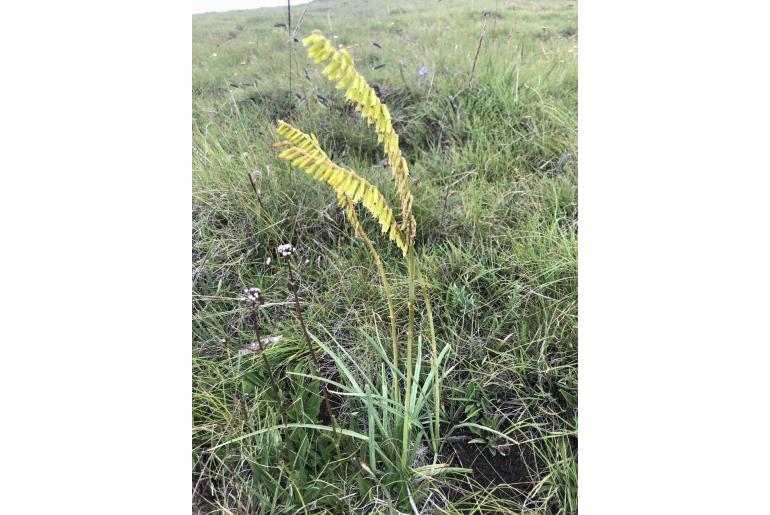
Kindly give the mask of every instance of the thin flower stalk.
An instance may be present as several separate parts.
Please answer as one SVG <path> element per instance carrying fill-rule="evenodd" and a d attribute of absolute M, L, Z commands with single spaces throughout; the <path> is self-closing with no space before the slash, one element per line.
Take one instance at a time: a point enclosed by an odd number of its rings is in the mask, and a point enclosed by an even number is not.
<path fill-rule="evenodd" d="M 354 205 L 349 196 L 345 195 L 344 200 L 346 204 L 346 215 L 351 223 L 354 227 L 357 235 L 363 239 L 376 264 L 385 293 L 388 306 L 391 330 L 392 348 L 392 360 L 394 365 L 398 366 L 399 355 L 398 354 L 398 344 L 397 329 L 395 311 L 392 294 L 382 261 L 379 255 L 361 225 L 355 212 Z M 393 372 L 393 392 L 395 401 L 400 403 L 400 391 L 397 373 Z"/>
<path fill-rule="evenodd" d="M 259 318 L 256 307 L 252 312 L 252 317 L 255 327 L 255 333 L 257 342 L 266 368 L 273 393 L 279 405 L 280 413 L 284 428 L 288 428 L 288 422 L 285 411 L 283 399 L 281 395 L 270 364 L 265 352 L 265 348 L 262 342 L 260 334 Z"/>
<path fill-rule="evenodd" d="M 407 341 L 406 356 L 406 383 L 405 388 L 404 411 L 403 441 L 402 450 L 402 465 L 406 467 L 409 445 L 411 406 L 411 396 L 413 369 L 412 362 L 414 331 L 415 277 L 414 278 L 415 260 L 414 251 L 411 246 L 408 251 L 408 282 L 409 288 L 408 311 Z"/>
<path fill-rule="evenodd" d="M 256 339 L 264 364 L 273 395 L 279 405 L 279 409 L 284 427 L 288 428 L 288 423 L 280 390 L 275 379 L 272 367 L 266 354 L 264 346 L 261 340 L 260 331 L 260 323 L 258 311 L 260 305 L 264 304 L 264 298 L 259 288 L 246 288 L 244 291 L 245 299 L 251 307 L 251 315 Z"/>
<path fill-rule="evenodd" d="M 434 461 L 438 459 L 440 427 L 440 385 L 437 344 L 430 300 L 430 294 L 427 283 L 418 266 L 416 266 L 417 277 L 420 282 L 421 289 L 426 308 L 429 328 L 431 341 L 431 345 L 434 391 L 434 428 L 435 430 L 433 442 L 434 449 Z"/>
<path fill-rule="evenodd" d="M 318 377 L 321 377 L 321 368 L 315 350 L 315 348 L 309 335 L 302 313 L 301 306 L 299 301 L 298 290 L 291 264 L 290 257 L 294 250 L 293 246 L 289 244 L 285 244 L 278 247 L 278 251 L 286 261 L 289 280 L 289 287 L 292 292 L 294 299 L 296 313 Z M 336 418 L 331 409 L 331 405 L 326 388 L 322 385 L 321 391 L 326 410 L 331 420 L 335 435 L 335 445 L 337 445 L 338 428 Z"/>

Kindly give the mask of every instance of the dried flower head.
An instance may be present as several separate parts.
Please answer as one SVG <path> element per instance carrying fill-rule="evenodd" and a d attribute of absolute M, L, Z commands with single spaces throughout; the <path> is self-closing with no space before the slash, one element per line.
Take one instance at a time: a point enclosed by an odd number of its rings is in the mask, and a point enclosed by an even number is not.
<path fill-rule="evenodd" d="M 262 294 L 261 289 L 254 287 L 250 287 L 243 290 L 245 297 L 242 298 L 249 303 L 255 305 L 259 305 L 264 302 L 264 298 Z"/>
<path fill-rule="evenodd" d="M 292 245 L 288 243 L 287 244 L 283 244 L 278 246 L 277 250 L 279 254 L 283 257 L 287 257 L 291 256 L 295 249 L 294 249 L 293 245 Z"/>

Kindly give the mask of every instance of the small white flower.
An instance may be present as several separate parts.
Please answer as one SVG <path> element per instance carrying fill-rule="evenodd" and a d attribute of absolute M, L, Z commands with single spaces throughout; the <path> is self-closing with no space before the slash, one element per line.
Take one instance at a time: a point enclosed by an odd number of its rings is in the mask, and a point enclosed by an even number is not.
<path fill-rule="evenodd" d="M 305 265 L 308 265 L 310 263 L 310 259 L 308 258 L 306 258 L 304 262 Z"/>
<path fill-rule="evenodd" d="M 333 35 L 333 39 L 337 39 L 339 37 L 337 35 Z"/>
<path fill-rule="evenodd" d="M 271 257 L 267 257 L 266 261 L 266 265 L 268 266 L 270 265 L 272 261 Z"/>
<path fill-rule="evenodd" d="M 243 290 L 245 295 L 246 296 L 241 299 L 252 304 L 262 304 L 264 300 L 262 294 L 261 289 L 253 287 L 249 288 L 246 288 Z"/>
<path fill-rule="evenodd" d="M 288 243 L 278 246 L 277 250 L 280 255 L 284 257 L 288 257 L 291 256 L 295 249 L 294 249 L 293 245 L 292 245 Z"/>
<path fill-rule="evenodd" d="M 213 57 L 217 57 L 217 53 L 214 53 L 210 56 Z"/>
<path fill-rule="evenodd" d="M 342 48 L 343 46 L 344 45 L 340 44 L 339 43 L 338 48 Z"/>

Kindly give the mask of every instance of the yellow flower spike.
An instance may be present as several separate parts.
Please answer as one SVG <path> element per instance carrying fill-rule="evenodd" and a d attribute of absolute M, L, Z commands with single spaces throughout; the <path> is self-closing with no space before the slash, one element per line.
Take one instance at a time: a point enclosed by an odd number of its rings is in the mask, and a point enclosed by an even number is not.
<path fill-rule="evenodd" d="M 317 30 L 302 41 L 308 52 L 308 56 L 317 64 L 327 63 L 321 73 L 334 83 L 337 89 L 345 91 L 345 97 L 369 124 L 374 127 L 378 140 L 383 146 L 399 197 L 401 210 L 400 236 L 404 239 L 404 248 L 399 245 L 404 253 L 413 244 L 416 225 L 411 210 L 413 198 L 408 180 L 409 168 L 399 146 L 399 138 L 392 125 L 392 119 L 388 109 L 380 100 L 375 91 L 361 74 L 356 70 L 354 61 L 347 49 L 338 49 Z M 368 197 L 375 206 L 379 199 L 370 194 L 369 190 L 362 190 L 359 185 L 354 191 L 349 181 L 343 182 L 336 172 L 319 174 L 316 168 L 315 175 L 336 188 L 351 186 L 352 200 L 366 202 Z M 293 141 L 292 137 L 299 138 L 302 133 L 296 130 L 291 132 L 292 136 L 281 134 L 289 139 L 292 143 L 311 155 L 324 159 L 328 159 L 318 145 L 318 141 L 308 137 L 307 141 Z M 313 166 L 308 160 L 301 163 L 304 167 Z M 396 225 L 391 218 L 390 223 Z"/>
<path fill-rule="evenodd" d="M 289 146 L 280 153 L 279 157 L 290 162 L 295 166 L 312 175 L 315 179 L 328 184 L 333 188 L 342 206 L 349 198 L 352 204 L 362 203 L 378 222 L 382 229 L 383 233 L 389 232 L 389 237 L 401 250 L 405 256 L 408 249 L 408 244 L 395 220 L 393 212 L 382 195 L 377 188 L 353 171 L 339 166 L 332 161 L 320 148 L 315 136 L 305 134 L 283 121 L 279 121 L 278 133 L 288 139 L 283 146 Z"/>
<path fill-rule="evenodd" d="M 364 193 L 363 204 L 377 219 L 385 230 L 390 229 L 390 235 L 408 259 L 409 290 L 406 356 L 405 399 L 410 399 L 412 384 L 412 344 L 414 336 L 415 273 L 419 278 L 420 272 L 416 265 L 415 254 L 412 250 L 416 231 L 416 223 L 411 211 L 413 198 L 409 186 L 409 169 L 400 149 L 398 136 L 393 128 L 391 117 L 376 94 L 366 81 L 355 69 L 354 63 L 346 49 L 338 50 L 317 30 L 312 35 L 304 40 L 309 55 L 318 64 L 340 55 L 345 64 L 344 73 L 338 73 L 336 68 L 327 66 L 326 77 L 337 83 L 338 89 L 345 89 L 345 97 L 368 122 L 373 125 L 386 154 L 399 197 L 401 210 L 401 226 L 395 223 L 392 212 L 378 190 L 372 186 Z M 401 465 L 406 468 L 411 424 L 410 402 L 404 402 L 404 419 L 402 441 Z M 435 436 L 439 435 L 440 410 L 439 371 L 434 369 Z M 431 332 L 433 363 L 437 365 L 438 355 L 429 300 L 423 280 L 423 291 Z M 394 343 L 393 350 L 394 363 L 398 363 L 396 331 L 392 329 Z M 351 220 L 355 215 L 350 197 L 345 197 Z M 394 376 L 394 396 L 398 397 L 397 381 Z M 390 303 L 391 319 L 395 320 L 392 303 Z M 387 284 L 384 272 L 380 266 L 383 283 Z M 370 246 L 377 262 L 381 264 L 378 257 Z M 349 170 L 334 173 L 356 173 Z M 336 181 L 333 174 L 328 182 Z M 330 162 L 330 166 L 337 166 Z"/>
<path fill-rule="evenodd" d="M 359 187 L 357 191 L 353 197 L 352 196 L 352 201 L 355 203 L 359 202 L 363 197 L 366 189 L 366 184 L 362 182 L 361 182 Z"/>

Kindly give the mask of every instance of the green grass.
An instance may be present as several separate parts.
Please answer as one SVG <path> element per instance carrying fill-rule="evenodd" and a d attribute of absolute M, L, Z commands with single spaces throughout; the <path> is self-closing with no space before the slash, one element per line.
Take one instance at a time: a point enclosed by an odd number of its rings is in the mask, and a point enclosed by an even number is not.
<path fill-rule="evenodd" d="M 333 159 L 360 172 L 378 186 L 393 207 L 398 205 L 388 170 L 376 165 L 384 156 L 374 136 L 295 43 L 290 94 L 287 33 L 273 24 L 286 22 L 286 10 L 277 8 L 193 16 L 193 467 L 194 503 L 202 513 L 337 513 L 399 510 L 426 513 L 573 513 L 577 512 L 577 6 L 567 1 L 454 1 L 412 2 L 316 1 L 309 9 L 297 35 L 300 39 L 316 27 L 348 48 L 365 78 L 377 85 L 392 114 L 412 171 L 418 258 L 430 290 L 439 348 L 449 347 L 443 363 L 441 425 L 444 444 L 436 462 L 473 470 L 435 474 L 427 421 L 420 418 L 408 459 L 427 477 L 389 475 L 382 462 L 389 453 L 388 426 L 374 420 L 389 407 L 383 377 L 389 373 L 377 347 L 389 348 L 388 310 L 374 263 L 343 217 L 331 191 L 277 159 L 275 123 L 279 117 L 315 135 Z M 272 305 L 262 309 L 263 337 L 274 335 L 266 350 L 289 406 L 290 428 L 286 434 L 259 355 L 238 353 L 255 339 L 246 307 L 238 299 L 246 286 L 259 286 Z M 284 268 L 274 249 L 287 241 L 298 247 L 299 290 L 309 331 L 323 347 L 321 379 L 316 374 L 292 307 Z M 408 290 L 402 253 L 378 234 L 372 220 L 360 218 L 383 259 L 404 333 Z M 318 395 L 319 383 L 328 382 L 338 420 L 347 434 L 334 438 Z M 427 322 L 421 302 L 416 313 L 418 334 L 423 335 L 420 384 L 431 369 Z M 491 12 L 472 82 L 468 82 L 485 10 Z M 264 212 L 249 185 L 247 172 L 254 173 Z M 574 158 L 561 169 L 556 163 L 568 152 Z M 295 26 L 305 5 L 291 10 Z M 426 395 L 424 412 L 432 412 L 432 395 Z"/>

